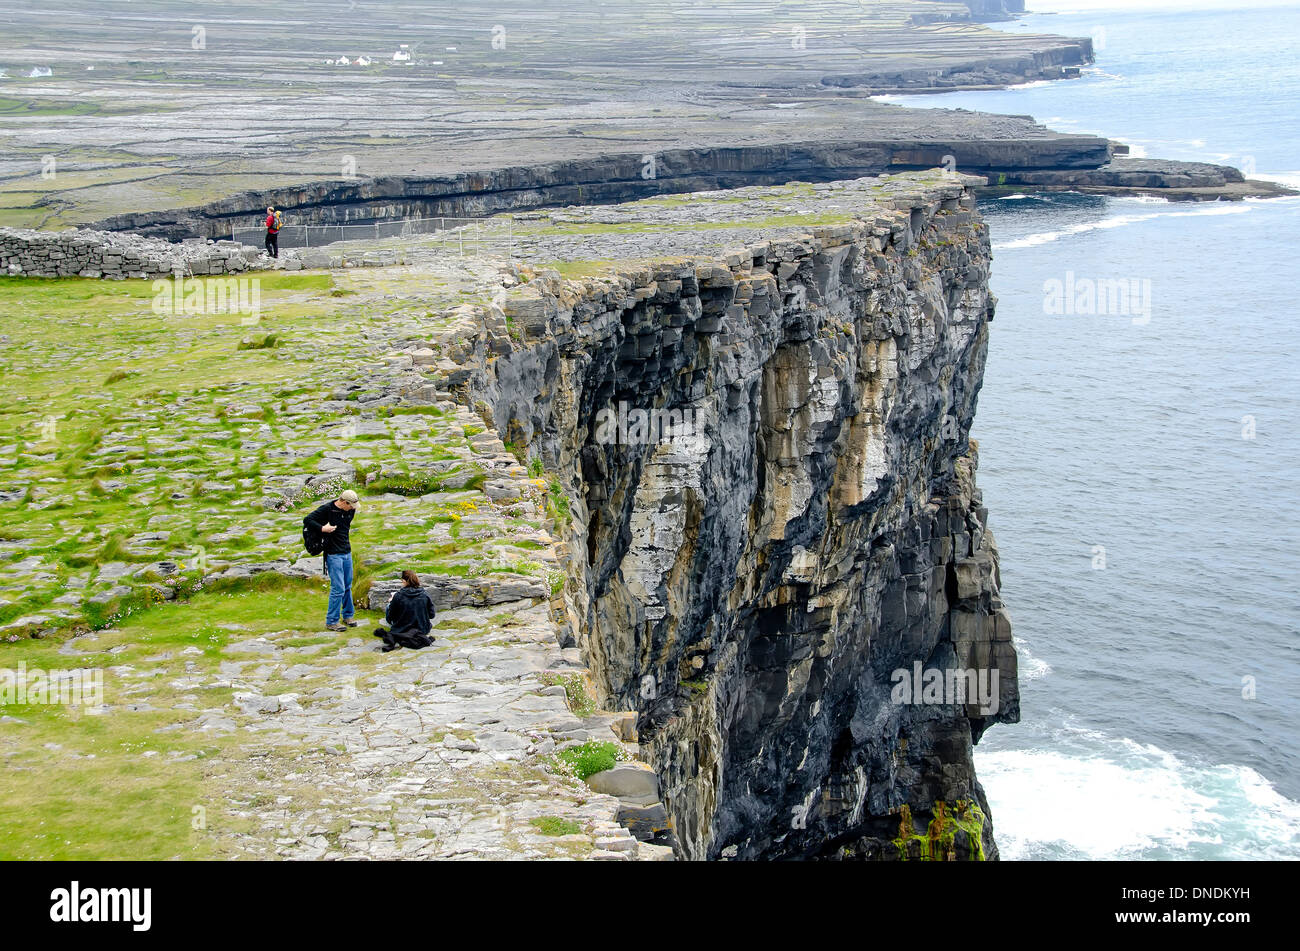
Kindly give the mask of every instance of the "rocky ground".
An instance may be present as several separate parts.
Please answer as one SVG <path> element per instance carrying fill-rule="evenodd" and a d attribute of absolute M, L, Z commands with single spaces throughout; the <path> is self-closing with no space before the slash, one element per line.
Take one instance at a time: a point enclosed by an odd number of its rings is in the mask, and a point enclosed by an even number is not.
<path fill-rule="evenodd" d="M 623 0 L 588 0 L 553 10 L 511 0 L 482 11 L 410 3 L 294 2 L 277 5 L 156 0 L 117 10 L 86 0 L 69 0 L 54 27 L 41 9 L 11 11 L 0 49 L 0 226 L 55 228 L 85 225 L 172 238 L 256 230 L 268 203 L 287 208 L 290 224 L 478 216 L 533 207 L 620 200 L 740 185 L 843 179 L 936 165 L 1005 180 L 1009 187 L 1063 188 L 1197 200 L 1277 195 L 1276 186 L 1148 163 L 1138 173 L 1119 167 L 1088 177 L 1113 157 L 1104 137 L 1059 134 L 1027 118 L 951 110 L 915 110 L 870 99 L 881 92 L 982 88 L 1041 79 L 1070 79 L 1093 60 L 1092 40 L 996 31 L 967 17 L 967 4 L 926 0 L 818 0 L 645 5 Z M 992 1 L 970 4 L 979 18 L 1018 6 Z"/>
<path fill-rule="evenodd" d="M 522 214 L 464 244 L 453 232 L 292 252 L 229 280 L 258 282 L 258 312 L 170 311 L 171 289 L 141 280 L 0 278 L 4 377 L 20 382 L 0 416 L 0 668 L 102 674 L 102 703 L 5 706 L 0 852 L 4 857 L 567 858 L 616 860 L 669 858 L 674 832 L 636 713 L 598 710 L 612 696 L 606 670 L 578 651 L 593 644 L 583 621 L 585 550 L 572 493 L 571 454 L 537 450 L 576 433 L 516 432 L 477 393 L 498 399 L 488 379 L 498 358 L 514 372 L 558 340 L 571 348 L 599 308 L 629 307 L 708 282 L 711 312 L 696 314 L 692 331 L 732 346 L 745 340 L 723 324 L 767 312 L 754 297 L 785 281 L 794 308 L 799 257 L 856 243 L 916 268 L 935 255 L 962 255 L 956 240 L 973 228 L 971 178 L 936 171 L 875 179 L 722 191 Z M 360 626 L 341 635 L 322 630 L 326 594 L 318 560 L 301 556 L 300 515 L 349 486 L 364 497 L 353 531 Z M 403 567 L 419 572 L 439 607 L 434 648 L 382 654 L 370 634 Z M 539 376 L 538 406 L 570 406 L 574 397 Z M 688 697 L 708 698 L 707 685 L 683 680 Z M 854 340 L 849 324 L 836 323 L 832 338 Z M 733 291 L 740 303 L 712 312 Z"/>
<path fill-rule="evenodd" d="M 918 136 L 932 127 L 934 115 L 868 101 L 869 93 L 907 88 L 966 87 L 1060 75 L 1063 63 L 1079 64 L 1090 56 L 1090 40 L 1002 33 L 965 19 L 965 5 L 918 0 L 810 0 L 796 7 L 774 0 L 703 5 L 588 1 L 551 7 L 511 0 L 473 9 L 421 3 L 289 2 L 270 7 L 247 0 L 199 3 L 159 0 L 111 10 L 93 0 L 68 0 L 55 20 L 38 6 L 9 10 L 0 44 L 0 225 L 62 227 L 124 213 L 202 204 L 235 194 L 331 179 L 426 175 L 685 148 Z M 1013 120 L 967 113 L 950 115 L 955 136 L 996 139 Z M 404 43 L 410 60 L 393 62 Z"/>
<path fill-rule="evenodd" d="M 260 288 L 258 314 L 168 312 L 155 284 L 137 280 L 0 278 L 3 372 L 16 386 L 0 430 L 0 668 L 102 674 L 102 704 L 5 706 L 0 852 L 4 857 L 583 858 L 668 858 L 669 825 L 653 770 L 639 761 L 634 713 L 600 713 L 566 604 L 568 496 L 542 462 L 491 429 L 487 407 L 467 399 L 468 374 L 486 339 L 509 349 L 536 331 L 531 311 L 550 294 L 582 296 L 656 261 L 738 261 L 757 242 L 834 229 L 878 208 L 884 233 L 940 172 L 887 180 L 748 189 L 519 215 L 480 245 L 443 234 L 286 254 L 238 277 Z M 299 516 L 346 485 L 364 495 L 354 534 L 360 626 L 344 635 L 323 631 L 325 588 L 318 560 L 301 554 Z M 370 634 L 404 567 L 420 572 L 440 609 L 432 649 L 381 654 Z"/>
<path fill-rule="evenodd" d="M 864 205 L 880 202 L 883 196 L 917 194 L 918 184 L 942 180 L 943 172 L 930 172 L 826 183 L 793 182 L 775 187 L 756 186 L 650 198 L 630 203 L 579 205 L 500 216 L 508 225 L 490 230 L 469 229 L 494 252 L 509 250 L 509 256 L 533 271 L 581 281 L 614 271 L 674 258 L 718 257 L 786 235 L 806 233 L 812 227 L 845 225 L 862 216 Z M 363 260 L 400 257 L 411 268 L 434 264 L 456 248 L 455 232 L 361 242 L 341 242 L 324 249 L 291 251 L 287 260 L 313 266 Z M 522 281 L 516 288 L 492 293 L 498 303 L 526 296 L 528 288 Z"/>
<path fill-rule="evenodd" d="M 90 706 L 5 705 L 0 854 L 6 857 L 543 857 L 623 859 L 671 854 L 628 835 L 626 807 L 636 809 L 644 839 L 655 833 L 653 779 L 631 763 L 609 772 L 627 803 L 580 783 L 582 756 L 635 757 L 635 737 L 621 717 L 594 711 L 580 660 L 551 617 L 551 599 L 562 582 L 551 535 L 560 513 L 541 468 L 509 451 L 472 409 L 450 403 L 431 381 L 445 381 L 454 365 L 424 344 L 454 328 L 458 307 L 518 279 L 506 260 L 443 257 L 414 266 L 304 274 L 254 273 L 264 296 L 256 324 L 237 314 L 159 314 L 148 281 L 3 279 L 4 374 L 18 385 L 5 411 L 0 456 L 3 580 L 0 590 L 0 668 L 103 672 L 103 703 Z M 298 521 L 305 510 L 352 484 L 366 497 L 354 531 L 362 625 L 343 636 L 323 631 L 325 592 L 318 560 L 302 556 Z M 371 632 L 401 567 L 412 567 L 431 581 L 439 613 L 433 649 L 380 654 Z"/>

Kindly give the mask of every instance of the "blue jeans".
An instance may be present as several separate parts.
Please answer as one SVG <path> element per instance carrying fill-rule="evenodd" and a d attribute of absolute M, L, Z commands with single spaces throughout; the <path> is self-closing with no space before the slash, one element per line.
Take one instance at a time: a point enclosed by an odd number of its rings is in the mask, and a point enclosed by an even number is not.
<path fill-rule="evenodd" d="M 353 578 L 353 565 L 351 553 L 337 553 L 325 555 L 326 570 L 330 581 L 330 588 L 326 621 L 327 625 L 339 623 L 340 619 L 347 620 L 353 618 L 354 608 L 351 593 Z"/>

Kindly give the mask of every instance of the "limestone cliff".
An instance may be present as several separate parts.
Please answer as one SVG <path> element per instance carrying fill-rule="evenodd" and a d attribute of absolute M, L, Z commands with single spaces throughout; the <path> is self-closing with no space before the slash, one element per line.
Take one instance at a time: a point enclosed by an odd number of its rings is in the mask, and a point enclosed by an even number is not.
<path fill-rule="evenodd" d="M 491 308 L 468 309 L 456 336 L 456 395 L 479 404 L 510 443 L 529 446 L 558 477 L 570 511 L 568 578 L 562 606 L 609 709 L 636 710 L 642 754 L 657 770 L 678 853 L 686 858 L 995 858 L 991 816 L 972 764 L 972 746 L 990 724 L 1018 720 L 1016 657 L 999 592 L 997 553 L 974 477 L 978 453 L 969 438 L 995 304 L 988 290 L 990 245 L 965 176 L 928 173 L 817 186 L 814 215 L 763 217 L 762 189 L 695 197 L 676 213 L 709 226 L 661 238 L 664 256 L 641 265 L 599 265 L 582 281 L 538 273 Z M 900 671 L 974 669 L 996 686 L 985 702 L 906 703 L 891 695 Z M 645 439 L 607 422 L 629 408 L 677 411 L 687 423 L 672 439 Z"/>

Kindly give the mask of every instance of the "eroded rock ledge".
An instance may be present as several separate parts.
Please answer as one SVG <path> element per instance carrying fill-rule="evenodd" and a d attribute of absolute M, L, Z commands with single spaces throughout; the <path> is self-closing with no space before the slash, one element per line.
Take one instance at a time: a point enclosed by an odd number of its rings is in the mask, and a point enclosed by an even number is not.
<path fill-rule="evenodd" d="M 469 305 L 442 342 L 457 369 L 408 391 L 408 399 L 454 397 L 478 406 L 511 444 L 530 447 L 559 478 L 571 512 L 564 614 L 609 708 L 636 711 L 642 752 L 658 772 L 679 854 L 689 858 L 997 857 L 988 806 L 972 765 L 972 746 L 990 724 L 1018 720 L 1016 657 L 999 591 L 997 553 L 974 477 L 977 454 L 968 436 L 981 381 L 994 302 L 988 290 L 989 242 L 967 176 L 928 173 L 817 186 L 820 215 L 762 217 L 763 189 L 695 197 L 672 209 L 676 251 L 690 234 L 693 253 L 621 264 L 630 239 L 617 228 L 566 234 L 563 216 L 545 239 L 558 259 L 603 254 L 583 280 L 524 270 L 525 282 L 487 306 Z M 995 704 L 903 704 L 890 699 L 894 673 L 919 663 L 926 669 L 972 668 L 998 676 Z M 700 424 L 687 436 L 646 444 L 597 438 L 600 411 L 620 407 L 685 411 Z"/>

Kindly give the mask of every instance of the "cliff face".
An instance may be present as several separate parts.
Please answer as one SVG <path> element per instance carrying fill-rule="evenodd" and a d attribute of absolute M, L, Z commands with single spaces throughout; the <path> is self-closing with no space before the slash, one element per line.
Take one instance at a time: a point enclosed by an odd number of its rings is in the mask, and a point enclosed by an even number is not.
<path fill-rule="evenodd" d="M 1009 19 L 1015 14 L 1025 12 L 1024 0 L 961 0 L 968 8 L 972 17 L 984 20 L 998 20 Z"/>
<path fill-rule="evenodd" d="M 278 189 L 240 193 L 200 207 L 129 213 L 107 218 L 93 226 L 112 231 L 121 230 L 178 240 L 187 236 L 226 237 L 239 228 L 253 228 L 243 239 L 260 242 L 256 227 L 267 205 L 288 209 L 290 226 L 340 224 L 425 217 L 474 217 L 543 207 L 625 201 L 661 194 L 801 181 L 837 181 L 903 169 L 951 165 L 974 174 L 1007 169 L 1030 171 L 1095 169 L 1112 159 L 1112 145 L 1103 138 L 1052 133 L 1024 117 L 997 117 L 934 111 L 927 130 L 906 122 L 877 138 L 705 148 L 664 149 L 655 153 L 652 175 L 644 151 L 596 155 L 586 158 L 430 176 L 390 176 L 349 181 L 325 181 Z"/>
<path fill-rule="evenodd" d="M 0 38 L 0 63 L 43 63 L 53 48 L 75 49 L 96 66 L 94 81 L 63 85 L 76 72 L 54 56 L 55 79 L 16 97 L 42 121 L 0 126 L 0 151 L 29 157 L 8 172 L 33 177 L 4 222 L 37 227 L 84 225 L 170 237 L 228 237 L 233 214 L 235 228 L 253 227 L 269 203 L 290 211 L 289 223 L 358 220 L 356 205 L 328 218 L 312 204 L 322 190 L 348 197 L 350 183 L 369 182 L 374 206 L 424 204 L 423 215 L 472 216 L 475 196 L 443 181 L 486 170 L 503 182 L 510 167 L 548 168 L 576 161 L 606 166 L 590 183 L 610 181 L 612 151 L 636 150 L 625 192 L 557 197 L 551 205 L 613 201 L 655 193 L 638 182 L 643 155 L 805 145 L 928 141 L 943 154 L 958 154 L 943 142 L 1019 139 L 1029 167 L 1040 168 L 1032 126 L 1006 135 L 1011 117 L 964 113 L 944 122 L 930 110 L 910 110 L 864 100 L 871 93 L 1058 78 L 1093 58 L 1089 40 L 981 28 L 969 21 L 971 8 L 982 18 L 999 18 L 1014 0 L 800 0 L 753 0 L 744 4 L 664 5 L 624 0 L 573 0 L 560 4 L 496 0 L 488 23 L 482 11 L 446 3 L 409 3 L 367 16 L 320 16 L 319 2 L 285 0 L 276 18 L 228 16 L 229 0 L 151 0 L 152 19 L 98 0 L 63 0 L 56 34 L 47 15 L 10 6 Z M 158 23 L 208 24 L 213 55 L 197 55 L 190 42 L 157 42 Z M 57 156 L 58 173 L 75 176 L 77 188 L 51 188 L 34 177 L 44 155 Z M 774 182 L 810 177 L 790 163 Z M 140 136 L 141 122 L 166 126 L 159 134 Z M 431 210 L 443 200 L 461 202 L 464 210 Z M 719 181 L 678 188 L 682 191 L 728 186 Z M 111 142 L 132 143 L 130 151 L 104 151 Z M 892 170 L 864 167 L 842 179 Z M 977 173 L 978 164 L 958 157 L 960 169 Z M 538 186 L 584 184 L 577 178 Z M 410 56 L 390 59 L 401 44 Z M 1075 150 L 1082 159 L 1097 143 Z"/>
<path fill-rule="evenodd" d="M 876 92 L 957 89 L 1009 85 L 1031 81 L 1077 78 L 1082 67 L 1092 63 L 1095 56 L 1091 40 L 1087 38 L 1061 39 L 1032 50 L 1016 51 L 975 62 L 949 66 L 917 65 L 884 70 L 877 69 L 830 73 L 821 78 L 824 85 L 835 87 L 867 87 Z M 1010 19 L 1009 14 L 995 4 L 988 4 L 975 17 L 988 20 Z"/>
<path fill-rule="evenodd" d="M 792 231 L 788 227 L 726 255 L 671 259 L 578 284 L 541 276 L 501 305 L 518 341 L 465 341 L 482 356 L 467 382 L 510 442 L 531 445 L 560 476 L 572 513 L 565 611 L 608 707 L 637 711 L 642 753 L 658 771 L 680 855 L 691 858 L 997 857 L 988 807 L 972 766 L 972 745 L 990 724 L 1018 719 L 1016 658 L 998 591 L 997 553 L 974 479 L 976 452 L 968 437 L 983 372 L 993 301 L 988 291 L 989 243 L 965 177 L 931 175 L 837 185 L 827 199 L 853 216 L 849 223 Z M 925 703 L 900 702 L 900 673 L 973 670 L 993 692 Z M 641 439 L 635 409 L 678 410 L 687 424 L 673 440 Z"/>

